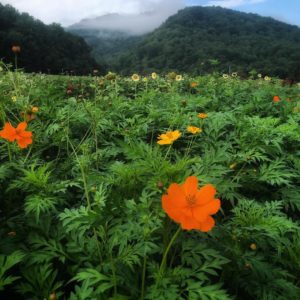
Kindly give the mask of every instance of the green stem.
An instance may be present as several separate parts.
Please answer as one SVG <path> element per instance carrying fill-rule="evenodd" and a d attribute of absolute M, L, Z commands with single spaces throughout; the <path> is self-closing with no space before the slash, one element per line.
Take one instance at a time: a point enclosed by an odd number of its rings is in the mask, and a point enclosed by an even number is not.
<path fill-rule="evenodd" d="M 145 253 L 143 263 L 142 279 L 141 294 L 141 298 L 139 299 L 143 300 L 144 299 L 145 289 L 145 281 L 146 273 L 147 257 Z"/>
<path fill-rule="evenodd" d="M 170 146 L 169 146 L 166 154 L 164 160 L 166 160 L 171 149 L 172 145 L 171 143 Z"/>
<path fill-rule="evenodd" d="M 164 252 L 162 260 L 159 271 L 159 275 L 162 276 L 165 268 L 168 254 L 171 247 L 174 242 L 180 233 L 181 232 L 181 228 L 179 227 L 173 236 Z"/>

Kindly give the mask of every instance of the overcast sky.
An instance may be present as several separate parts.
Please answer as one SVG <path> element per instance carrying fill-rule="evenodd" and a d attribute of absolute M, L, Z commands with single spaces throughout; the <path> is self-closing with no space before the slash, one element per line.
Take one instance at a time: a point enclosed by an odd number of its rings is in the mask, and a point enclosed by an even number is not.
<path fill-rule="evenodd" d="M 109 13 L 136 14 L 141 12 L 150 11 L 154 11 L 163 14 L 167 17 L 175 13 L 178 9 L 192 5 L 219 5 L 224 7 L 236 9 L 241 11 L 257 13 L 266 16 L 271 16 L 283 21 L 300 26 L 300 20 L 299 16 L 300 8 L 300 0 L 0 0 L 1 4 L 10 4 L 22 12 L 26 12 L 48 24 L 54 22 L 61 23 L 64 27 L 77 22 L 82 19 L 99 16 Z"/>

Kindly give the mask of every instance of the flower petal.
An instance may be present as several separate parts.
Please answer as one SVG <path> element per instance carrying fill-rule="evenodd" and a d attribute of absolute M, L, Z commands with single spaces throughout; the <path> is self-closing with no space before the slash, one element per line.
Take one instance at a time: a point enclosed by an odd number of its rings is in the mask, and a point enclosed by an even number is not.
<path fill-rule="evenodd" d="M 209 184 L 208 184 L 204 186 L 197 192 L 196 198 L 197 196 L 197 205 L 203 205 L 214 199 L 215 193 L 216 195 L 216 190 L 213 185 Z"/>
<path fill-rule="evenodd" d="M 170 196 L 166 195 L 163 195 L 162 198 L 162 206 L 164 210 L 168 215 L 171 219 L 178 223 L 180 223 L 180 222 L 182 218 L 182 213 L 180 209 L 175 205 L 173 200 Z"/>
<path fill-rule="evenodd" d="M 213 214 L 217 213 L 217 212 L 220 208 L 220 201 L 219 199 L 215 199 L 201 206 L 197 206 L 192 209 L 194 218 L 199 222 L 204 222 L 207 217 Z"/>
<path fill-rule="evenodd" d="M 184 190 L 186 195 L 195 195 L 197 193 L 198 185 L 198 180 L 196 176 L 191 176 L 186 179 L 182 186 Z"/>
<path fill-rule="evenodd" d="M 211 230 L 215 225 L 215 220 L 210 216 L 208 216 L 206 220 L 204 222 L 200 223 L 200 230 L 203 232 L 207 232 Z"/>
<path fill-rule="evenodd" d="M 195 229 L 200 230 L 200 223 L 198 222 L 193 218 L 186 216 L 185 215 L 182 219 L 180 224 L 181 224 L 182 229 L 189 230 Z"/>
<path fill-rule="evenodd" d="M 7 122 L 4 127 L 2 131 L 0 131 L 0 137 L 1 137 L 11 142 L 13 142 L 16 138 L 16 129 L 8 122 Z"/>
<path fill-rule="evenodd" d="M 27 127 L 27 123 L 26 122 L 22 122 L 20 123 L 19 123 L 16 129 L 18 131 L 25 131 L 25 130 Z"/>
<path fill-rule="evenodd" d="M 21 138 L 17 140 L 18 146 L 19 144 L 19 147 L 23 149 L 24 148 L 28 148 L 26 147 L 30 144 L 32 144 L 32 138 Z"/>
<path fill-rule="evenodd" d="M 176 183 L 172 183 L 168 189 L 168 196 L 172 199 L 173 205 L 175 205 L 177 207 L 182 208 L 186 207 L 187 203 L 186 203 L 184 191 L 180 185 Z"/>

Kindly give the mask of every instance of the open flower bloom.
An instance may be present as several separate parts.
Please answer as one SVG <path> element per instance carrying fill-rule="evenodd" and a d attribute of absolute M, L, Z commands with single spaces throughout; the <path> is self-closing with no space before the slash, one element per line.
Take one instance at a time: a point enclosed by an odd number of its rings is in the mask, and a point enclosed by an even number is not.
<path fill-rule="evenodd" d="M 164 134 L 159 135 L 158 140 L 159 138 L 158 144 L 163 145 L 171 144 L 181 136 L 181 132 L 180 134 L 179 130 L 175 130 L 177 131 L 169 131 Z"/>
<path fill-rule="evenodd" d="M 151 76 L 153 80 L 157 79 L 158 76 L 157 75 L 154 71 L 151 75 Z"/>
<path fill-rule="evenodd" d="M 138 74 L 134 74 L 131 76 L 132 80 L 136 82 L 140 80 L 140 76 Z"/>
<path fill-rule="evenodd" d="M 273 98 L 273 102 L 279 102 L 280 101 L 280 97 L 277 95 L 276 94 Z"/>
<path fill-rule="evenodd" d="M 180 81 L 184 79 L 183 78 L 182 75 L 177 75 L 175 78 L 176 81 Z"/>
<path fill-rule="evenodd" d="M 8 121 L 0 132 L 0 137 L 1 137 L 11 142 L 16 141 L 17 141 L 18 144 L 20 148 L 25 148 L 30 144 L 32 144 L 32 132 L 26 131 L 25 130 L 27 126 L 27 122 L 21 122 L 15 129 Z"/>
<path fill-rule="evenodd" d="M 199 118 L 204 119 L 208 117 L 208 114 L 204 113 L 199 113 L 198 116 Z"/>
<path fill-rule="evenodd" d="M 202 129 L 194 126 L 188 126 L 187 129 L 188 132 L 194 134 L 201 133 L 202 131 Z"/>
<path fill-rule="evenodd" d="M 216 214 L 220 208 L 220 200 L 215 198 L 216 191 L 213 185 L 208 184 L 199 189 L 198 188 L 198 179 L 194 176 L 189 176 L 182 185 L 173 182 L 168 189 L 168 194 L 162 196 L 162 206 L 164 210 L 170 218 L 181 225 L 182 229 L 189 230 L 195 229 L 204 232 L 210 231 L 215 226 L 215 222 L 211 215 Z"/>

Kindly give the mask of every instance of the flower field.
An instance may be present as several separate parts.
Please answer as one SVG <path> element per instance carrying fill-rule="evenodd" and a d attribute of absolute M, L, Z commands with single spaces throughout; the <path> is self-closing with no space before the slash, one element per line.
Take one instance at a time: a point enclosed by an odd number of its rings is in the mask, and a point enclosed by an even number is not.
<path fill-rule="evenodd" d="M 300 299 L 300 84 L 289 85 L 276 78 L 254 74 L 242 80 L 237 74 L 217 74 L 193 78 L 184 74 L 169 73 L 165 76 L 153 73 L 146 77 L 136 74 L 128 78 L 111 73 L 101 77 L 51 76 L 8 71 L 3 65 L 0 72 L 0 235 L 0 299 L 42 299 L 97 300 L 154 299 L 159 300 Z"/>

